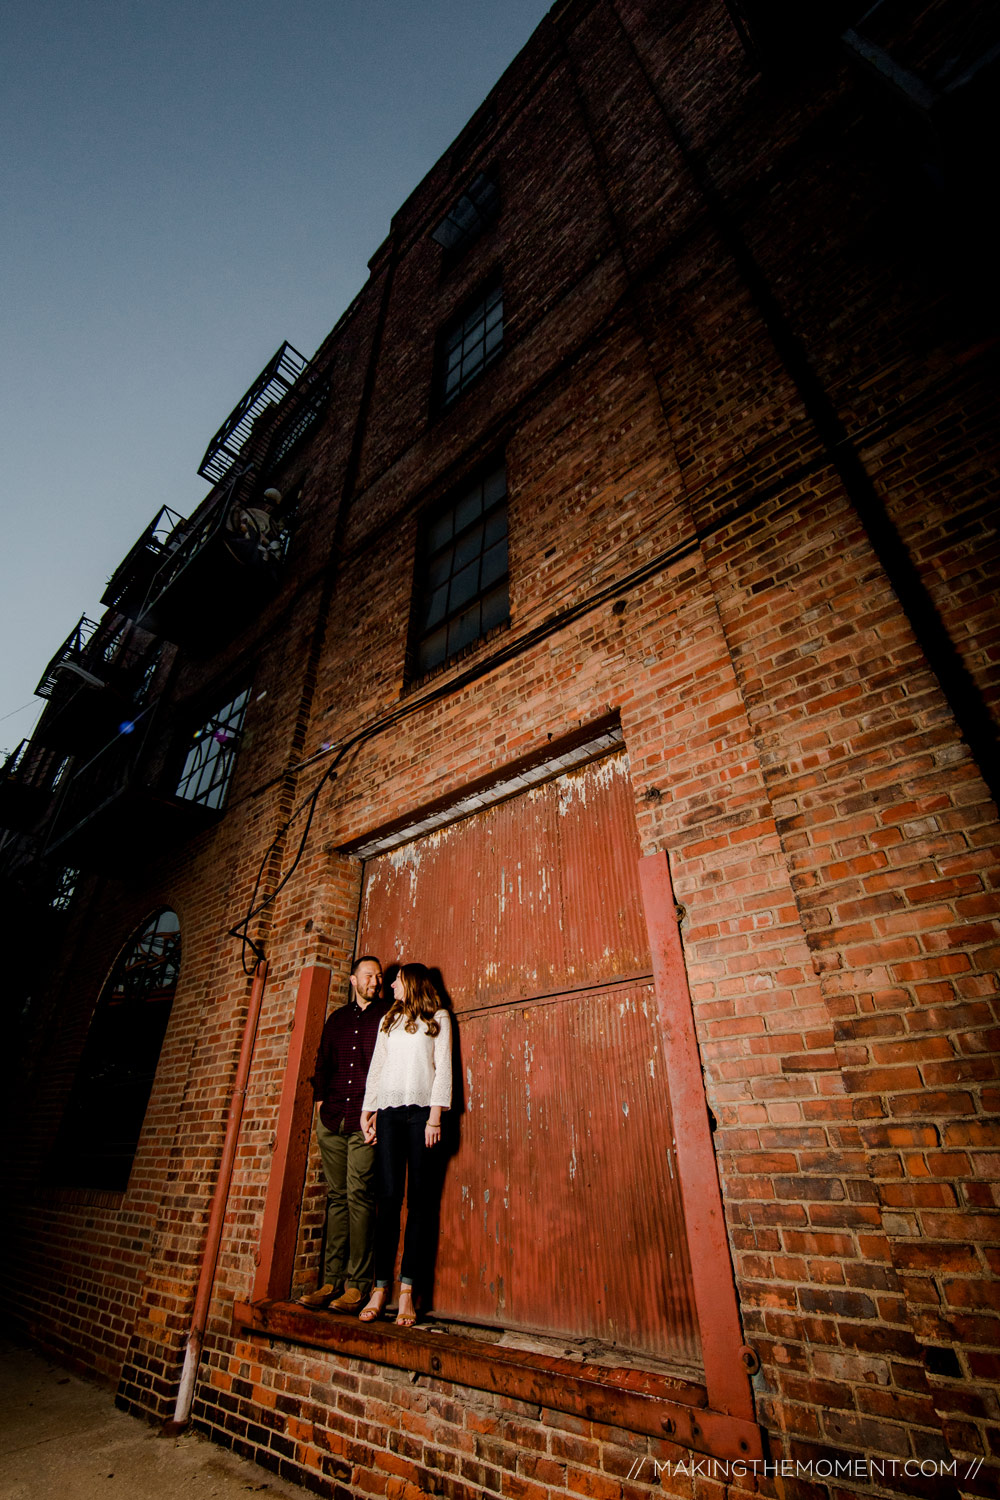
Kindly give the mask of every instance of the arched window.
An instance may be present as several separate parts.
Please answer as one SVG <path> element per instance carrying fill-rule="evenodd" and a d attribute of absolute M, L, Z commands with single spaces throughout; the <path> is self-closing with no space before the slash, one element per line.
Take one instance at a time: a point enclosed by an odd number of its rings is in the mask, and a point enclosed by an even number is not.
<path fill-rule="evenodd" d="M 53 1166 L 55 1179 L 64 1184 L 109 1189 L 125 1188 L 129 1178 L 170 1013 L 180 963 L 180 933 L 177 915 L 167 908 L 151 916 L 126 943 L 99 997 L 55 1148 Z"/>

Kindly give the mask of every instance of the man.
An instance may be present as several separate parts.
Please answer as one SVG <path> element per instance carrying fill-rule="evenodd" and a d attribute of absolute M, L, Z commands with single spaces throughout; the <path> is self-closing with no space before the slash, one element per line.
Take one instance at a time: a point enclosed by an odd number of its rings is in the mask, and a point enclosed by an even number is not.
<path fill-rule="evenodd" d="M 312 1082 L 315 1099 L 320 1105 L 316 1128 L 327 1192 L 326 1244 L 322 1286 L 298 1300 L 311 1309 L 329 1308 L 339 1312 L 356 1312 L 366 1304 L 372 1283 L 375 1197 L 375 1149 L 366 1143 L 359 1123 L 367 1076 L 379 1026 L 389 1006 L 379 998 L 382 975 L 380 962 L 369 954 L 355 960 L 350 977 L 351 995 L 347 1004 L 333 1011 L 325 1022 Z"/>

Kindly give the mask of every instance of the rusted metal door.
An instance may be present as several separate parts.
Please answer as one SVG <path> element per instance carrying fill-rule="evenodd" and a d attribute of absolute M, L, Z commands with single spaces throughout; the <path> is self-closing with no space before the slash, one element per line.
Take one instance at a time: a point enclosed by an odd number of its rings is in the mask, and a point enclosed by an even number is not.
<path fill-rule="evenodd" d="M 434 1291 L 434 1308 L 442 1315 L 553 1334 L 594 1338 L 697 1366 L 699 1346 L 660 1032 L 652 990 L 649 949 L 638 882 L 638 845 L 626 755 L 620 753 L 576 770 L 377 858 L 367 864 L 358 951 L 377 953 L 384 963 L 417 960 L 440 970 L 458 1021 L 456 1051 L 457 1148 L 446 1173 Z"/>

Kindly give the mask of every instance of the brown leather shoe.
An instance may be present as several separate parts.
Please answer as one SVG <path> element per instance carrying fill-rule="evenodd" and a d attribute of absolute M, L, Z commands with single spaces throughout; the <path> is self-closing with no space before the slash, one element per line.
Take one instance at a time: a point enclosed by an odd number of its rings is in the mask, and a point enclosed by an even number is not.
<path fill-rule="evenodd" d="M 365 1294 L 359 1289 L 355 1287 L 347 1287 L 344 1292 L 330 1303 L 330 1309 L 337 1312 L 352 1313 L 357 1313 L 367 1300 Z"/>
<path fill-rule="evenodd" d="M 339 1289 L 336 1285 L 328 1283 L 320 1287 L 314 1292 L 304 1295 L 298 1299 L 298 1304 L 315 1311 L 327 1308 L 338 1295 Z"/>

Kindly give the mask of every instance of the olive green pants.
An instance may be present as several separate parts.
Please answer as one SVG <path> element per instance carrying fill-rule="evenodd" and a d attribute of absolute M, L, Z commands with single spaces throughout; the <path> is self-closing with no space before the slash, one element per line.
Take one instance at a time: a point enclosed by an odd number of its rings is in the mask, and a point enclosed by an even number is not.
<path fill-rule="evenodd" d="M 326 1232 L 323 1279 L 326 1284 L 353 1286 L 367 1294 L 372 1283 L 375 1210 L 375 1147 L 365 1143 L 362 1132 L 329 1131 L 317 1115 L 316 1129 L 327 1193 Z"/>

